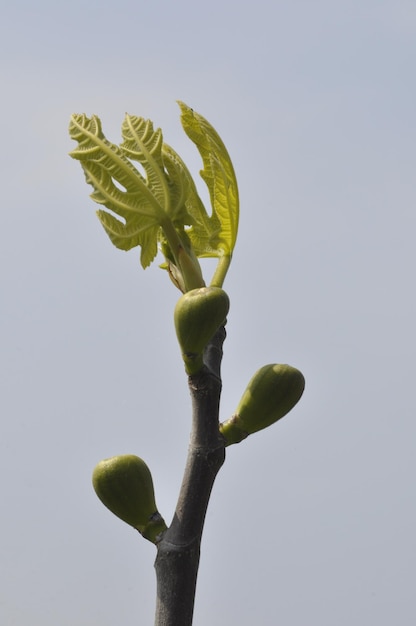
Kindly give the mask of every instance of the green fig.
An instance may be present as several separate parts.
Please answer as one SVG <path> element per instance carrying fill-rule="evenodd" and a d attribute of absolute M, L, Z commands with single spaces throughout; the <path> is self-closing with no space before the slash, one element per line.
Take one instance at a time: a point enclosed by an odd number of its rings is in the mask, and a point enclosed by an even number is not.
<path fill-rule="evenodd" d="M 155 543 L 159 541 L 163 532 L 167 527 L 156 506 L 152 478 L 149 468 L 141 458 L 131 454 L 126 454 L 105 459 L 98 463 L 93 472 L 92 480 L 94 489 L 98 497 L 106 507 L 118 517 L 136 529 L 147 539 Z"/>
<path fill-rule="evenodd" d="M 288 365 L 270 364 L 259 369 L 250 381 L 242 397 L 235 413 L 230 419 L 220 425 L 220 430 L 226 441 L 226 445 L 238 443 L 251 434 L 267 427 L 286 415 L 296 404 L 302 396 L 305 385 L 304 375 L 297 369 Z"/>
<path fill-rule="evenodd" d="M 195 374 L 203 367 L 203 351 L 218 329 L 225 321 L 230 305 L 228 296 L 224 290 L 218 287 L 203 287 L 186 292 L 177 302 L 174 313 L 174 320 L 176 332 L 186 370 L 189 375 Z"/>

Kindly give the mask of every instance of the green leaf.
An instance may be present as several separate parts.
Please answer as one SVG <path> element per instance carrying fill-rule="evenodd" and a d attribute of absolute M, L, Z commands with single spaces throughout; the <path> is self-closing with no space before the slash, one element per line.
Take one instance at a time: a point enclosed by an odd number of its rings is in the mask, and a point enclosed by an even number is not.
<path fill-rule="evenodd" d="M 194 219 L 194 224 L 188 232 L 190 238 L 198 256 L 231 256 L 235 245 L 238 230 L 239 210 L 238 188 L 236 178 L 230 157 L 221 139 L 218 134 L 208 121 L 182 102 L 178 102 L 181 109 L 181 120 L 183 128 L 188 136 L 197 146 L 203 161 L 204 168 L 200 173 L 208 188 L 212 207 L 212 215 L 208 216 L 199 205 L 188 209 Z"/>
<path fill-rule="evenodd" d="M 164 165 L 168 174 L 171 196 L 171 217 L 174 224 L 191 226 L 195 222 L 193 214 L 199 211 L 206 213 L 205 208 L 199 196 L 194 182 L 186 166 L 178 154 L 169 145 L 163 144 L 163 153 Z"/>
<path fill-rule="evenodd" d="M 158 231 L 166 217 L 169 206 L 169 191 L 167 183 L 164 179 L 161 149 L 162 140 L 160 131 L 153 131 L 153 126 L 140 118 L 131 118 L 127 114 L 123 126 L 124 143 L 120 147 L 109 142 L 104 136 L 99 118 L 93 115 L 90 120 L 85 115 L 75 114 L 71 116 L 69 131 L 71 138 L 78 142 L 78 147 L 69 154 L 80 161 L 85 173 L 87 182 L 95 188 L 91 196 L 94 201 L 105 206 L 122 220 L 104 211 L 98 211 L 98 217 L 114 245 L 123 250 L 128 250 L 137 245 L 141 245 L 141 262 L 143 267 L 147 267 L 156 256 Z M 143 165 L 147 178 L 143 176 L 127 157 L 127 155 L 137 160 Z"/>
<path fill-rule="evenodd" d="M 220 223 L 216 214 L 209 216 L 199 196 L 193 179 L 189 171 L 184 163 L 177 153 L 165 143 L 163 152 L 165 165 L 169 173 L 171 181 L 177 196 L 176 208 L 185 210 L 185 215 L 180 215 L 182 224 L 192 225 L 192 228 L 187 230 L 187 234 L 192 244 L 193 251 L 197 257 L 202 257 L 207 256 L 214 257 L 218 256 L 222 253 L 214 247 L 217 241 L 221 228 Z"/>

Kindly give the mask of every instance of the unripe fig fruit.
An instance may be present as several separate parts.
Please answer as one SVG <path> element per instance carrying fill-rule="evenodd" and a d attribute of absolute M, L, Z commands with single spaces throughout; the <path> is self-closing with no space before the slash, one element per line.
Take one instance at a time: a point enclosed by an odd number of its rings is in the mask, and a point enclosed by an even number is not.
<path fill-rule="evenodd" d="M 155 501 L 152 477 L 149 468 L 143 460 L 135 455 L 126 454 L 105 459 L 98 463 L 93 472 L 92 480 L 94 489 L 98 497 L 108 509 L 121 519 L 139 531 L 145 538 L 157 544 L 162 532 L 168 528 L 157 510 Z"/>
<path fill-rule="evenodd" d="M 224 323 L 229 310 L 229 298 L 225 291 L 218 287 L 203 287 L 186 292 L 177 302 L 174 313 L 175 328 L 186 370 L 189 375 L 195 374 L 203 367 L 203 351 L 220 326 Z"/>
<path fill-rule="evenodd" d="M 251 434 L 267 427 L 275 422 L 288 413 L 296 404 L 302 396 L 305 385 L 305 379 L 301 372 L 295 368 L 288 365 L 270 364 L 259 369 L 250 381 L 240 401 L 235 414 L 228 420 L 220 425 L 220 431 L 226 440 L 226 445 L 230 445 L 241 441 Z"/>

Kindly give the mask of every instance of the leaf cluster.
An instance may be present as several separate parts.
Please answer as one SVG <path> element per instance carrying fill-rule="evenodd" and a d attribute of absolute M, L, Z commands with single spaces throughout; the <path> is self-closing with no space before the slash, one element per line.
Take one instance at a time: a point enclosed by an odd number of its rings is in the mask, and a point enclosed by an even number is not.
<path fill-rule="evenodd" d="M 121 129 L 123 141 L 118 146 L 107 140 L 103 132 L 100 119 L 94 114 L 90 119 L 84 114 L 72 114 L 68 132 L 78 145 L 69 155 L 79 161 L 84 171 L 87 183 L 93 187 L 92 200 L 106 208 L 97 210 L 98 218 L 112 242 L 118 249 L 127 250 L 141 246 L 141 263 L 144 269 L 151 264 L 160 248 L 165 257 L 165 267 L 179 288 L 184 291 L 203 286 L 204 282 L 197 258 L 204 257 L 217 257 L 219 261 L 215 281 L 222 285 L 230 261 L 237 237 L 239 211 L 238 188 L 232 163 L 224 144 L 215 129 L 200 115 L 180 101 L 182 127 L 198 149 L 204 164 L 200 174 L 208 187 L 212 210 L 208 213 L 199 195 L 191 174 L 177 152 L 163 141 L 162 131 L 154 128 L 152 121 L 126 114 Z"/>

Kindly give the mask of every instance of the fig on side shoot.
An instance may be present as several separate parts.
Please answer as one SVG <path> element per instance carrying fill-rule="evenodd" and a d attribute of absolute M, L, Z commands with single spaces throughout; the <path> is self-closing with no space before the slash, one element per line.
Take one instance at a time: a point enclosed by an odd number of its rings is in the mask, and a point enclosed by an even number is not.
<path fill-rule="evenodd" d="M 152 477 L 149 468 L 141 458 L 131 454 L 126 454 L 105 459 L 99 462 L 93 472 L 92 480 L 94 489 L 98 497 L 107 508 L 118 517 L 139 531 L 145 538 L 154 543 L 158 543 L 162 534 L 167 528 L 165 523 L 156 507 Z"/>
<path fill-rule="evenodd" d="M 297 369 L 289 365 L 275 364 L 268 364 L 259 369 L 250 381 L 242 397 L 234 415 L 228 420 L 220 425 L 220 431 L 226 441 L 227 446 L 241 441 L 251 434 L 269 426 L 287 414 L 296 404 L 302 396 L 305 385 L 304 375 Z"/>
<path fill-rule="evenodd" d="M 203 367 L 203 351 L 218 329 L 225 321 L 230 305 L 228 296 L 224 290 L 218 287 L 203 287 L 186 292 L 178 301 L 175 307 L 174 316 L 175 329 L 185 365 L 186 372 L 190 375 L 196 374 Z"/>

